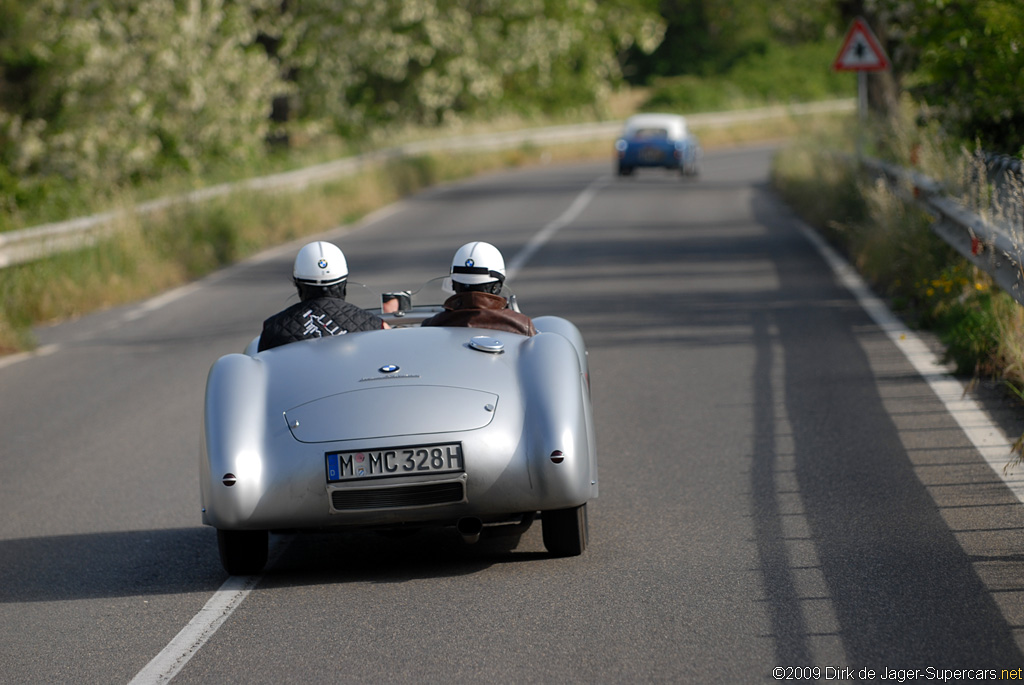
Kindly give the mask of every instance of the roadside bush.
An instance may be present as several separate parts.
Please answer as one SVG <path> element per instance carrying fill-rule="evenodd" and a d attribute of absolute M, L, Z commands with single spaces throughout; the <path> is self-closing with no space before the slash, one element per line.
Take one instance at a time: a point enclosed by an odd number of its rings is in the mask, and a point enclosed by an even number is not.
<path fill-rule="evenodd" d="M 968 291 L 957 299 L 944 301 L 935 309 L 935 327 L 939 332 L 940 339 L 946 346 L 946 360 L 952 362 L 959 373 L 969 375 L 983 375 L 987 377 L 998 377 L 1000 372 L 996 365 L 997 353 L 999 346 L 1000 325 L 998 321 L 999 311 L 993 298 L 1007 295 L 987 291 L 974 294 Z"/>

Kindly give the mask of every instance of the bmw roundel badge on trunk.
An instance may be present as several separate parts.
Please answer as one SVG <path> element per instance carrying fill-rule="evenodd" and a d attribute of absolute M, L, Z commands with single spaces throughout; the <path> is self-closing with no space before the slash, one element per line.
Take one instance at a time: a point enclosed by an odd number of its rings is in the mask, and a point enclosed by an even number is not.
<path fill-rule="evenodd" d="M 379 368 L 379 372 L 384 373 L 393 373 L 398 371 L 400 367 L 394 364 L 388 364 Z"/>

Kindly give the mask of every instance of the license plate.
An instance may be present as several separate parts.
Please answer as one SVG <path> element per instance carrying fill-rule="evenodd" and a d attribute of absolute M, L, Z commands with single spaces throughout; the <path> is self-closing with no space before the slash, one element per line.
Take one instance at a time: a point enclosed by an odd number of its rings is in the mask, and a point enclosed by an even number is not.
<path fill-rule="evenodd" d="M 641 150 L 640 155 L 641 160 L 648 162 L 658 162 L 662 160 L 664 156 L 664 152 L 660 148 L 652 147 L 646 147 Z"/>
<path fill-rule="evenodd" d="M 345 452 L 326 452 L 326 462 L 327 482 L 332 483 L 383 477 L 432 474 L 464 471 L 464 461 L 460 443 L 440 444 Z"/>

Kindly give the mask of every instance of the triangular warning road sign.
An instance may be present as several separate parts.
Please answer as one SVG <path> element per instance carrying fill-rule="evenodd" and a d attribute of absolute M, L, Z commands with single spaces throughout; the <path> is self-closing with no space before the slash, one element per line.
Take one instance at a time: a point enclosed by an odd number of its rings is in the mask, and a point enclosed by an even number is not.
<path fill-rule="evenodd" d="M 839 71 L 881 71 L 889 68 L 889 60 L 879 42 L 867 24 L 863 19 L 859 18 L 852 23 L 832 68 Z"/>

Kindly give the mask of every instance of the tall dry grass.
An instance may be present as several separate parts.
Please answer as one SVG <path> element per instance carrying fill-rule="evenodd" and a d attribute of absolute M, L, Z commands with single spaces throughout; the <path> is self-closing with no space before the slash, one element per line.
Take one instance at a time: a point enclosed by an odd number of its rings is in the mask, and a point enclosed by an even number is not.
<path fill-rule="evenodd" d="M 779 154 L 773 172 L 773 184 L 791 206 L 842 251 L 877 292 L 913 326 L 935 331 L 947 349 L 946 357 L 962 375 L 1000 380 L 1024 389 L 1024 313 L 1012 296 L 998 289 L 987 274 L 959 255 L 931 230 L 934 219 L 905 193 L 860 171 L 852 153 L 857 143 L 850 130 L 820 129 Z M 992 204 L 994 196 L 978 168 L 975 152 L 947 143 L 938 132 L 917 127 L 908 119 L 871 130 L 868 152 L 941 181 L 966 204 L 984 214 L 992 215 L 1005 210 Z"/>

